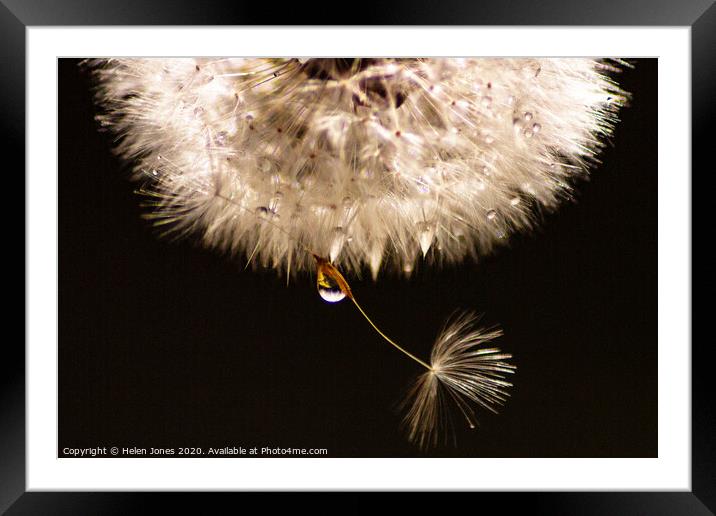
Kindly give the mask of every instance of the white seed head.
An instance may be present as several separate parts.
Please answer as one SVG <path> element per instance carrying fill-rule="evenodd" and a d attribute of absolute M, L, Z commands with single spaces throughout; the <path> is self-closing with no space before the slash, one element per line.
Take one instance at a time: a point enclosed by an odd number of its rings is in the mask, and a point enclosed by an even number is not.
<path fill-rule="evenodd" d="M 409 440 L 423 449 L 438 445 L 441 440 L 447 441 L 453 433 L 451 413 L 458 412 L 465 418 L 469 427 L 475 428 L 477 424 L 473 404 L 495 413 L 497 405 L 502 405 L 509 395 L 505 390 L 513 384 L 506 381 L 506 375 L 514 373 L 516 367 L 505 361 L 513 357 L 495 348 L 482 348 L 485 344 L 502 335 L 502 330 L 474 328 L 480 318 L 470 313 L 465 313 L 453 319 L 439 335 L 431 352 L 431 370 L 420 375 L 406 397 L 403 404 L 406 408 L 404 420 Z"/>
<path fill-rule="evenodd" d="M 117 152 L 133 161 L 154 209 L 150 216 L 174 233 L 198 235 L 206 246 L 254 259 L 259 264 L 295 271 L 314 267 L 306 248 L 331 259 L 347 272 L 369 269 L 375 278 L 380 267 L 411 273 L 418 258 L 449 263 L 488 252 L 512 233 L 532 226 L 535 208 L 552 208 L 569 196 L 574 177 L 585 172 L 612 129 L 625 96 L 607 75 L 616 68 L 606 60 L 574 58 L 514 59 L 481 58 L 477 59 L 145 59 L 128 58 L 90 61 L 98 78 L 97 98 L 102 110 L 99 121 L 118 135 Z"/>

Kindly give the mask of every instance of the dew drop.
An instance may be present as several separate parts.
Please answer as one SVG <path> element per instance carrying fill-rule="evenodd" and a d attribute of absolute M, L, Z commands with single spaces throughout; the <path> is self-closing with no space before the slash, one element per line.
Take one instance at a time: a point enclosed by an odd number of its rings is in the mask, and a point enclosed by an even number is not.
<path fill-rule="evenodd" d="M 271 162 L 267 159 L 263 158 L 258 162 L 258 167 L 261 171 L 266 173 L 270 171 L 271 169 Z"/>
<path fill-rule="evenodd" d="M 256 208 L 255 212 L 261 219 L 266 220 L 272 219 L 279 218 L 279 216 L 275 210 L 265 206 L 261 206 Z"/>
<path fill-rule="evenodd" d="M 220 131 L 215 135 L 214 140 L 215 145 L 219 147 L 222 147 L 226 145 L 228 135 L 227 131 Z"/>
<path fill-rule="evenodd" d="M 325 302 L 334 303 L 341 301 L 346 297 L 346 293 L 342 290 L 338 281 L 333 275 L 327 272 L 325 265 L 319 265 L 317 273 L 317 288 L 320 296 Z"/>
<path fill-rule="evenodd" d="M 487 220 L 491 223 L 494 233 L 497 238 L 502 239 L 506 237 L 507 233 L 503 222 L 494 209 L 492 209 L 487 212 Z"/>
<path fill-rule="evenodd" d="M 416 179 L 417 187 L 418 191 L 423 194 L 427 194 L 430 193 L 430 188 L 428 180 L 422 176 L 421 176 Z"/>
<path fill-rule="evenodd" d="M 535 133 L 538 133 L 541 129 L 541 125 L 538 123 L 534 123 L 532 127 L 532 131 Z"/>
<path fill-rule="evenodd" d="M 523 116 L 524 120 L 528 121 L 532 120 L 533 116 L 534 115 L 530 112 L 525 112 Z"/>

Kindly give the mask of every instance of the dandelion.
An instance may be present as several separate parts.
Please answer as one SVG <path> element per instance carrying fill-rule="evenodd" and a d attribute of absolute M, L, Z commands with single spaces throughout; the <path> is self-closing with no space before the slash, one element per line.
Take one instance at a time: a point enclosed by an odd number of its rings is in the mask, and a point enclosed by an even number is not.
<path fill-rule="evenodd" d="M 551 209 L 569 197 L 575 179 L 586 174 L 617 120 L 616 116 L 627 95 L 608 77 L 624 62 L 602 59 L 520 59 L 376 58 L 248 59 L 244 58 L 152 59 L 127 58 L 89 60 L 98 80 L 95 96 L 102 111 L 97 121 L 117 136 L 116 152 L 134 162 L 135 177 L 151 211 L 146 215 L 171 236 L 198 235 L 204 245 L 244 259 L 253 266 L 272 267 L 290 276 L 300 271 L 316 270 L 318 295 L 331 304 L 348 298 L 379 336 L 426 370 L 411 390 L 405 420 L 409 439 L 422 448 L 439 444 L 439 435 L 450 433 L 448 402 L 456 406 L 471 428 L 477 424 L 473 404 L 492 411 L 507 398 L 505 374 L 515 372 L 507 354 L 479 347 L 502 334 L 497 330 L 474 329 L 477 318 L 469 313 L 457 318 L 437 338 L 428 364 L 392 340 L 367 316 L 340 270 L 357 275 L 367 268 L 375 280 L 383 269 L 410 275 L 418 263 L 456 263 L 488 253 L 514 232 L 531 229 L 540 210 Z"/>
<path fill-rule="evenodd" d="M 135 162 L 135 171 L 151 201 L 151 217 L 170 234 L 197 234 L 205 245 L 290 274 L 315 267 L 301 246 L 317 251 L 350 274 L 367 268 L 375 279 L 382 269 L 410 274 L 419 260 L 449 264 L 486 253 L 507 240 L 510 233 L 533 227 L 537 210 L 553 208 L 570 196 L 574 179 L 584 175 L 616 121 L 616 114 L 626 97 L 608 76 L 618 63 L 606 60 L 573 58 L 515 59 L 377 59 L 126 59 L 92 60 L 98 80 L 97 99 L 103 111 L 98 120 L 118 136 L 117 152 Z"/>

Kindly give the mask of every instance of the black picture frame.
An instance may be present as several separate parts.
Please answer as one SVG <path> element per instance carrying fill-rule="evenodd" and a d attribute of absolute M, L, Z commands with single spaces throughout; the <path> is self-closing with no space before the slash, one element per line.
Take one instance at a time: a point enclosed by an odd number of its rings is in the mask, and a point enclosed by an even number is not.
<path fill-rule="evenodd" d="M 212 1 L 128 0 L 117 2 L 106 0 L 87 2 L 80 0 L 1 0 L 0 5 L 0 62 L 3 72 L 0 76 L 3 121 L 0 127 L 5 154 L 19 159 L 5 171 L 18 179 L 24 169 L 26 27 L 46 25 L 163 25 L 342 24 L 347 21 L 360 25 L 526 25 L 691 26 L 692 115 L 692 166 L 705 168 L 714 130 L 712 122 L 716 104 L 712 93 L 716 70 L 713 52 L 716 48 L 716 9 L 713 0 L 668 1 L 626 0 L 612 3 L 592 1 L 549 0 L 537 3 L 524 0 L 499 3 L 460 3 L 454 0 L 433 4 L 417 1 L 399 5 L 350 10 L 351 19 L 326 19 L 331 10 L 314 3 L 294 10 L 271 4 Z M 478 493 L 463 496 L 482 510 L 528 507 L 532 513 L 570 514 L 716 514 L 716 448 L 713 437 L 716 433 L 716 412 L 707 387 L 709 376 L 708 343 L 692 341 L 692 492 Z M 191 512 L 205 512 L 215 498 L 208 494 L 191 497 L 187 494 L 124 493 L 26 492 L 25 407 L 25 347 L 18 337 L 5 338 L 3 358 L 0 362 L 0 414 L 0 510 L 12 514 L 133 514 L 141 511 L 150 502 L 160 502 L 166 512 L 172 503 Z M 359 501 L 353 506 L 370 510 L 372 503 Z M 421 497 L 412 498 L 422 504 Z"/>

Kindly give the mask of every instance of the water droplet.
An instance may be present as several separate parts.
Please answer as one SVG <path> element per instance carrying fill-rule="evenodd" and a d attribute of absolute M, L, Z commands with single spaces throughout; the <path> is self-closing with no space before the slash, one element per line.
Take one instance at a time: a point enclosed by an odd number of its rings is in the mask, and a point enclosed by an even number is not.
<path fill-rule="evenodd" d="M 525 138 L 530 139 L 533 135 L 533 134 L 532 130 L 528 128 L 523 131 L 523 134 Z"/>
<path fill-rule="evenodd" d="M 538 133 L 541 129 L 541 125 L 538 123 L 534 123 L 532 127 L 532 131 L 535 133 Z"/>
<path fill-rule="evenodd" d="M 227 131 L 221 131 L 216 134 L 214 138 L 214 142 L 216 146 L 222 147 L 226 145 L 228 135 Z"/>
<path fill-rule="evenodd" d="M 426 194 L 430 193 L 430 187 L 428 181 L 422 176 L 421 176 L 416 179 L 417 187 L 418 191 L 424 194 Z"/>
<path fill-rule="evenodd" d="M 488 136 L 485 136 L 485 143 L 488 144 L 492 144 L 494 141 L 494 137 L 490 135 L 486 135 Z"/>
<path fill-rule="evenodd" d="M 506 237 L 507 232 L 504 223 L 495 210 L 492 209 L 487 212 L 487 217 L 488 221 L 492 224 L 493 230 L 496 237 L 501 239 Z"/>
<path fill-rule="evenodd" d="M 258 162 L 258 167 L 261 171 L 265 172 L 269 172 L 271 169 L 271 162 L 267 159 L 263 158 Z"/>
<path fill-rule="evenodd" d="M 333 231 L 333 235 L 331 243 L 329 255 L 331 262 L 334 262 L 341 252 L 346 240 L 346 233 L 342 227 L 336 227 Z"/>
<path fill-rule="evenodd" d="M 324 300 L 330 303 L 335 303 L 341 301 L 346 297 L 346 293 L 342 290 L 337 278 L 332 274 L 330 269 L 325 264 L 319 264 L 317 274 L 317 287 L 320 297 Z"/>
<path fill-rule="evenodd" d="M 255 212 L 261 219 L 266 220 L 275 219 L 280 217 L 275 210 L 265 206 L 261 206 L 256 208 Z"/>
<path fill-rule="evenodd" d="M 523 118 L 527 121 L 528 121 L 532 120 L 533 116 L 534 115 L 530 112 L 526 112 L 523 114 Z"/>
<path fill-rule="evenodd" d="M 519 197 L 515 197 L 510 200 L 511 207 L 512 206 L 517 206 L 519 205 L 521 201 Z"/>
<path fill-rule="evenodd" d="M 419 243 L 424 257 L 425 257 L 433 242 L 435 235 L 435 229 L 434 225 L 428 222 L 424 221 L 418 224 L 419 235 L 418 236 Z"/>

